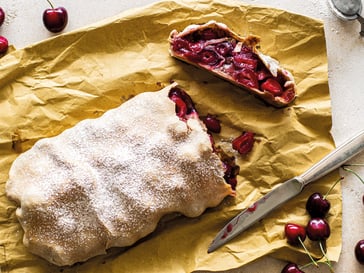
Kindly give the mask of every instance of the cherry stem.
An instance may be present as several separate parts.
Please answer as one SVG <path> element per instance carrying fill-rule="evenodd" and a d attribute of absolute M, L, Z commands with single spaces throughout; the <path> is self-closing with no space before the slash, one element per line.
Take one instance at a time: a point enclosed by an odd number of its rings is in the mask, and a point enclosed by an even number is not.
<path fill-rule="evenodd" d="M 310 253 L 304 244 L 300 236 L 299 235 L 298 239 L 300 243 L 309 257 L 312 262 L 312 264 L 313 264 L 317 267 L 318 267 L 318 263 L 314 260 Z"/>
<path fill-rule="evenodd" d="M 340 181 L 344 179 L 344 177 L 340 177 L 330 188 L 327 193 L 323 196 L 323 199 L 327 199 L 327 197 L 334 188 Z"/>
<path fill-rule="evenodd" d="M 53 10 L 54 8 L 54 7 L 51 1 L 49 0 L 46 1 L 50 4 L 50 5 Z"/>
<path fill-rule="evenodd" d="M 326 261 L 325 263 L 327 264 L 330 270 L 330 272 L 334 272 L 332 266 L 332 265 L 326 254 L 326 250 L 325 252 L 321 239 L 319 242 L 319 246 L 322 253 Z"/>
<path fill-rule="evenodd" d="M 364 164 L 347 164 L 349 165 L 344 165 L 342 166 L 343 170 L 344 170 L 353 174 L 364 184 L 364 180 L 360 177 L 358 173 L 353 170 L 349 168 L 346 167 L 349 166 L 364 166 Z"/>

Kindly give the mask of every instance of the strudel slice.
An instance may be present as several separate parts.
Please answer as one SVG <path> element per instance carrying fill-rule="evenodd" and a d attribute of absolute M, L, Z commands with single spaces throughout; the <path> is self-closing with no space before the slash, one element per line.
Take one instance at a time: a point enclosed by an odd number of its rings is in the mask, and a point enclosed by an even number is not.
<path fill-rule="evenodd" d="M 170 50 L 171 56 L 208 71 L 246 90 L 256 96 L 277 107 L 281 107 L 286 106 L 294 100 L 296 96 L 296 86 L 292 74 L 288 71 L 280 66 L 279 62 L 271 57 L 262 53 L 257 49 L 260 39 L 256 36 L 250 36 L 243 38 L 228 28 L 225 24 L 213 21 L 210 21 L 204 24 L 199 24 L 190 25 L 180 32 L 176 30 L 172 31 L 169 36 Z"/>
<path fill-rule="evenodd" d="M 227 167 L 213 147 L 210 137 L 204 124 L 200 120 L 193 103 L 188 94 L 174 83 L 159 91 L 142 93 L 124 103 L 119 107 L 108 111 L 99 118 L 84 120 L 57 136 L 40 140 L 29 150 L 18 156 L 11 167 L 6 187 L 6 195 L 18 205 L 16 214 L 24 231 L 23 241 L 28 250 L 59 266 L 71 265 L 105 253 L 108 248 L 130 246 L 143 237 L 153 232 L 162 216 L 174 212 L 178 212 L 188 217 L 196 217 L 203 213 L 206 208 L 217 206 L 227 195 L 234 195 L 234 191 L 224 178 Z"/>

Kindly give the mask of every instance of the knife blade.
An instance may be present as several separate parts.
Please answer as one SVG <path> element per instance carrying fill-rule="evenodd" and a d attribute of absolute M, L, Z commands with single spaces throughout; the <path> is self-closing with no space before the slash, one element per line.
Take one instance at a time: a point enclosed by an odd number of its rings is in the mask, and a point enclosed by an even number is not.
<path fill-rule="evenodd" d="M 347 161 L 364 149 L 364 130 L 363 130 L 343 143 L 307 170 L 302 174 L 290 179 L 276 187 L 271 191 L 255 202 L 250 206 L 242 211 L 226 224 L 218 233 L 208 249 L 208 253 L 210 253 L 231 240 L 263 218 L 269 213 L 277 208 L 281 205 L 299 194 L 307 184 L 315 181 L 341 166 Z"/>

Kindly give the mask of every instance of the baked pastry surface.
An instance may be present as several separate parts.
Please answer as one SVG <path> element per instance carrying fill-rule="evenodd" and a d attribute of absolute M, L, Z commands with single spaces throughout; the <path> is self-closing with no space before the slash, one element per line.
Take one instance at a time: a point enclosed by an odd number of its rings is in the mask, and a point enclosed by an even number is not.
<path fill-rule="evenodd" d="M 6 187 L 6 195 L 18 205 L 16 214 L 24 231 L 24 245 L 32 252 L 59 266 L 71 265 L 105 253 L 108 248 L 115 247 L 130 246 L 140 239 L 153 232 L 162 216 L 176 211 L 190 217 L 196 217 L 203 213 L 206 208 L 216 206 L 228 195 L 234 194 L 231 186 L 224 181 L 224 167 L 218 156 L 213 151 L 210 139 L 203 124 L 195 114 L 184 120 L 176 116 L 176 105 L 168 96 L 171 89 L 176 88 L 175 83 L 159 91 L 142 93 L 124 103 L 119 107 L 108 111 L 99 118 L 84 120 L 57 136 L 40 140 L 29 150 L 18 156 L 11 167 Z"/>

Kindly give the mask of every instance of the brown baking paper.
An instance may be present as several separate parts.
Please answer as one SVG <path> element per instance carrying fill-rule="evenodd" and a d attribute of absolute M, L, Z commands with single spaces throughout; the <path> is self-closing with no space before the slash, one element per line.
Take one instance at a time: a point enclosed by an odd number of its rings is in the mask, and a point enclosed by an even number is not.
<path fill-rule="evenodd" d="M 226 245 L 211 254 L 207 254 L 207 248 L 216 234 L 232 217 L 280 183 L 303 172 L 334 148 L 331 133 L 331 109 L 328 83 L 326 50 L 323 23 L 318 20 L 276 9 L 246 5 L 239 1 L 165 1 L 141 8 L 126 11 L 117 16 L 79 30 L 67 33 L 7 54 L 0 61 L 0 226 L 0 260 L 1 272 L 26 273 L 66 272 L 136 272 L 187 272 L 208 270 L 215 271 L 237 268 L 267 254 L 302 263 L 306 261 L 302 249 L 287 245 L 283 232 L 285 223 L 293 222 L 305 225 L 309 218 L 305 210 L 305 200 L 314 191 L 325 193 L 339 176 L 338 172 L 334 172 L 308 187 L 298 196 Z M 172 80 L 177 81 L 192 97 L 201 116 L 208 113 L 215 114 L 221 119 L 223 128 L 221 134 L 216 136 L 216 141 L 236 157 L 241 168 L 236 198 L 226 198 L 220 206 L 207 210 L 201 217 L 189 219 L 182 216 L 164 220 L 156 232 L 128 249 L 111 249 L 108 254 L 71 267 L 58 268 L 27 252 L 22 243 L 22 230 L 15 216 L 15 204 L 7 200 L 4 191 L 9 169 L 14 159 L 29 148 L 39 139 L 56 135 L 85 118 L 94 118 L 141 92 L 158 90 Z M 241 35 L 253 34 L 261 36 L 261 51 L 279 60 L 283 66 L 292 72 L 297 83 L 298 97 L 291 106 L 281 109 L 272 107 L 232 85 L 169 56 L 167 39 L 172 29 L 182 30 L 188 24 L 205 22 L 212 19 L 225 23 Z M 333 205 L 327 218 L 333 231 L 327 242 L 328 258 L 338 261 L 341 245 L 341 193 L 338 185 L 328 199 Z M 229 142 L 243 131 L 252 131 L 256 133 L 256 141 L 252 152 L 246 156 L 235 154 Z M 317 257 L 321 254 L 316 244 L 307 242 L 308 247 Z"/>

